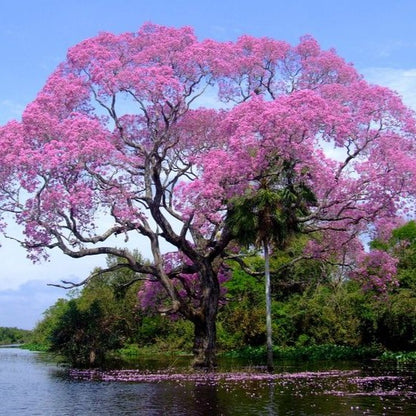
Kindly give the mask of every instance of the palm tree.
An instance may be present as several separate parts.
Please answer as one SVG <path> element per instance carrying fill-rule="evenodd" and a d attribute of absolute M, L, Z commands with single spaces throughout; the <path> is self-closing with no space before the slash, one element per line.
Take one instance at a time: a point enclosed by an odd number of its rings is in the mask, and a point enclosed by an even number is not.
<path fill-rule="evenodd" d="M 265 265 L 264 273 L 265 279 L 266 319 L 267 370 L 273 372 L 273 356 L 272 333 L 270 275 L 270 253 L 272 246 L 283 250 L 289 241 L 291 236 L 300 231 L 300 216 L 307 214 L 311 205 L 315 204 L 316 200 L 312 192 L 303 182 L 293 183 L 294 173 L 289 164 L 285 164 L 286 169 L 281 171 L 279 177 L 264 177 L 260 179 L 258 188 L 241 197 L 233 199 L 228 211 L 226 223 L 231 233 L 238 242 L 245 245 L 254 245 L 263 250 Z"/>

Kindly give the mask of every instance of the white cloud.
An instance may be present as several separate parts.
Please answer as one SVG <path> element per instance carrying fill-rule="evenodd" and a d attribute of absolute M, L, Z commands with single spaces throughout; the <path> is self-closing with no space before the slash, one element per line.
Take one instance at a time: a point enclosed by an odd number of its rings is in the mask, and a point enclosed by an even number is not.
<path fill-rule="evenodd" d="M 92 257 L 77 259 L 73 259 L 65 255 L 58 251 L 51 251 L 49 261 L 43 262 L 38 264 L 34 264 L 27 258 L 25 250 L 16 243 L 0 239 L 1 244 L 0 251 L 1 268 L 0 269 L 0 290 L 17 290 L 22 283 L 32 280 L 42 280 L 51 283 L 57 283 L 63 280 L 67 280 L 77 282 L 86 278 L 96 267 L 105 266 L 105 257 Z"/>
<path fill-rule="evenodd" d="M 53 287 L 47 286 L 47 282 L 39 280 L 31 280 L 21 285 L 16 289 L 0 290 L 0 326 L 9 327 L 18 327 L 24 329 L 31 329 L 42 319 L 42 315 L 45 310 L 55 303 L 58 298 L 65 298 L 67 294 L 65 290 Z"/>
<path fill-rule="evenodd" d="M 416 68 L 412 69 L 401 69 L 382 67 L 368 68 L 362 71 L 363 75 L 369 82 L 387 87 L 397 92 L 402 98 L 405 104 L 416 110 Z"/>

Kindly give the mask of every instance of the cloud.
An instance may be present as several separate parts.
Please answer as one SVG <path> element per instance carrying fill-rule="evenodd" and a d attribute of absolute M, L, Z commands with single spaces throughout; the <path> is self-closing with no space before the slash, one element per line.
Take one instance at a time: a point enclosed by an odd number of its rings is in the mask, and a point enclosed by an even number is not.
<path fill-rule="evenodd" d="M 15 242 L 4 238 L 0 236 L 0 259 L 1 263 L 0 274 L 0 290 L 16 290 L 25 282 L 33 280 L 38 280 L 50 283 L 55 283 L 62 280 L 66 280 L 78 282 L 84 279 L 97 267 L 101 267 L 105 266 L 105 257 L 98 257 L 94 256 L 77 259 L 71 258 L 58 251 L 50 250 L 50 260 L 35 264 L 27 258 L 27 254 L 25 250 Z"/>
<path fill-rule="evenodd" d="M 405 104 L 416 110 L 416 68 L 412 69 L 400 69 L 384 67 L 376 67 L 372 68 L 368 68 L 363 71 L 362 72 L 364 76 L 369 82 L 388 87 L 389 88 L 397 92 L 402 98 Z"/>
<path fill-rule="evenodd" d="M 65 298 L 68 292 L 62 289 L 48 286 L 46 281 L 36 280 L 31 280 L 21 285 L 15 290 L 10 289 L 4 290 L 0 290 L 0 326 L 7 327 L 16 327 L 24 329 L 33 329 L 37 323 L 42 319 L 42 315 L 45 310 L 55 303 L 58 298 Z"/>

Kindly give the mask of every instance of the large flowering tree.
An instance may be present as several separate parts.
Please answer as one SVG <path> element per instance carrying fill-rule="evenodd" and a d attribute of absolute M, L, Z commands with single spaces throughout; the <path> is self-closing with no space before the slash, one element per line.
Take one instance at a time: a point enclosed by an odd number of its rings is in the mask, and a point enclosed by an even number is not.
<path fill-rule="evenodd" d="M 170 300 L 165 312 L 179 313 L 195 324 L 194 350 L 196 366 L 212 367 L 215 363 L 215 323 L 220 294 L 219 277 L 232 235 L 224 225 L 230 203 L 236 196 L 251 195 L 265 179 L 272 177 L 275 189 L 307 187 L 314 193 L 314 202 L 297 220 L 306 232 L 319 231 L 320 238 L 309 245 L 306 255 L 353 259 L 363 252 L 360 236 L 383 225 L 383 233 L 395 225 L 398 217 L 413 207 L 415 176 L 415 119 L 392 91 L 367 83 L 333 51 L 322 51 L 312 38 L 304 37 L 297 46 L 270 39 L 243 36 L 235 42 L 198 41 L 190 28 L 176 29 L 147 24 L 137 32 L 118 35 L 103 33 L 70 49 L 65 60 L 50 77 L 36 99 L 26 108 L 21 121 L 12 121 L 0 129 L 0 210 L 4 215 L 1 229 L 7 233 L 6 222 L 12 218 L 25 229 L 21 242 L 35 261 L 44 257 L 50 249 L 57 249 L 74 258 L 111 254 L 120 259 L 120 266 L 150 276 L 164 288 Z M 120 236 L 128 237 L 138 234 L 147 239 L 153 257 L 143 263 L 120 246 Z M 167 243 L 176 261 L 168 261 L 161 247 L 162 240 Z M 198 299 L 189 295 L 193 289 L 198 293 Z"/>

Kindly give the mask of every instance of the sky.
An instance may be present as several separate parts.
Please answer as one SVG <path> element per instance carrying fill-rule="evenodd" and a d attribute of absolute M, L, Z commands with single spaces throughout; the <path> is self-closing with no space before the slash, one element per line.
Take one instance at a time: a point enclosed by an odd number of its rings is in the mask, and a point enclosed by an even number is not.
<path fill-rule="evenodd" d="M 234 40 L 244 34 L 285 40 L 295 45 L 304 34 L 312 35 L 324 49 L 333 48 L 371 82 L 392 88 L 400 94 L 406 104 L 416 109 L 416 26 L 413 19 L 416 14 L 416 0 L 263 0 L 258 2 L 243 0 L 109 0 L 0 0 L 0 125 L 21 117 L 23 110 L 35 97 L 57 65 L 64 60 L 68 48 L 103 31 L 116 33 L 133 32 L 147 22 L 176 27 L 191 26 L 200 40 L 210 38 L 221 41 Z M 60 297 L 67 297 L 66 291 L 46 285 L 64 280 L 78 281 L 84 278 L 96 267 L 104 264 L 104 259 L 70 259 L 53 252 L 48 262 L 34 265 L 26 258 L 26 253 L 13 241 L 0 239 L 0 325 L 30 329 L 42 318 L 42 313 Z M 138 247 L 139 251 L 146 254 L 147 247 Z"/>

